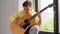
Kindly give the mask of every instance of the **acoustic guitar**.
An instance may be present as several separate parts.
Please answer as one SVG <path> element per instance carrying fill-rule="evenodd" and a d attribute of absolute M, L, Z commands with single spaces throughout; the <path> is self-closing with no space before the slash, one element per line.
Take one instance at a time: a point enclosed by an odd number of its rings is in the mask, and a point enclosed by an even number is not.
<path fill-rule="evenodd" d="M 39 12 L 32 16 L 29 14 L 27 14 L 23 17 L 17 20 L 20 22 L 20 21 L 24 21 L 22 22 L 26 24 L 22 27 L 20 24 L 16 23 L 11 23 L 10 27 L 12 32 L 12 34 L 24 34 L 27 29 L 31 26 L 35 24 L 35 22 L 34 17 L 35 17 L 42 12 L 48 8 L 54 6 L 56 4 L 54 3 L 53 3 L 49 5 L 43 9 L 39 11 Z"/>

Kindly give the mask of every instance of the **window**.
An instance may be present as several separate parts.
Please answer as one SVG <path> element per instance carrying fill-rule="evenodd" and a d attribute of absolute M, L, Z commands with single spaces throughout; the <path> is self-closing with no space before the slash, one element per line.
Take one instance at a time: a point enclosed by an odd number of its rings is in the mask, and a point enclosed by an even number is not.
<path fill-rule="evenodd" d="M 54 32 L 54 12 L 53 7 L 47 9 L 41 13 L 42 18 L 40 19 L 42 19 L 41 22 L 42 23 L 40 29 L 41 31 L 50 32 Z M 45 7 L 54 2 L 52 1 L 54 0 L 38 0 L 38 11 L 43 9 Z"/>

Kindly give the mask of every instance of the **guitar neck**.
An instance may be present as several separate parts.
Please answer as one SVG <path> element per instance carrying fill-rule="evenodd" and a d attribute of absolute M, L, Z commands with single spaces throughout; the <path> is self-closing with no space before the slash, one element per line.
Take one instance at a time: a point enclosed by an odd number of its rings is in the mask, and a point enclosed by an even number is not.
<path fill-rule="evenodd" d="M 31 20 L 39 14 L 48 8 L 49 8 L 55 5 L 55 3 L 53 3 L 49 5 L 44 8 L 31 17 L 29 20 Z"/>
<path fill-rule="evenodd" d="M 46 7 L 40 11 L 31 17 L 29 20 L 31 20 L 39 14 L 48 8 L 49 7 Z"/>

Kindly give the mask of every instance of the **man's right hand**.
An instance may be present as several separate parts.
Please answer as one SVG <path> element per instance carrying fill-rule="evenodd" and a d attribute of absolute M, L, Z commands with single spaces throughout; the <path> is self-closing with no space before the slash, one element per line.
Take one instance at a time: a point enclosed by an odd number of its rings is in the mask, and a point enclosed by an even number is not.
<path fill-rule="evenodd" d="M 14 20 L 13 23 L 18 23 L 18 20 Z"/>

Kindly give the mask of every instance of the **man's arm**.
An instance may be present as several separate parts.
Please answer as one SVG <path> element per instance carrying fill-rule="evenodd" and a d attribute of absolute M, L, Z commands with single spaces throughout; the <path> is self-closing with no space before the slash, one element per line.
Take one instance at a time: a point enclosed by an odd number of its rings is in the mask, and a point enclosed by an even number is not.
<path fill-rule="evenodd" d="M 18 14 L 17 13 L 9 17 L 9 22 L 11 23 L 16 22 L 18 18 Z"/>
<path fill-rule="evenodd" d="M 38 24 L 41 25 L 41 14 L 42 13 L 38 14 L 39 21 Z"/>
<path fill-rule="evenodd" d="M 40 26 L 41 24 L 41 14 L 40 14 L 36 16 L 35 19 L 36 24 Z"/>
<path fill-rule="evenodd" d="M 11 16 L 10 16 L 9 20 L 11 23 L 19 21 L 17 20 L 19 19 L 25 15 L 24 11 L 22 10 L 21 10 L 15 14 Z"/>

